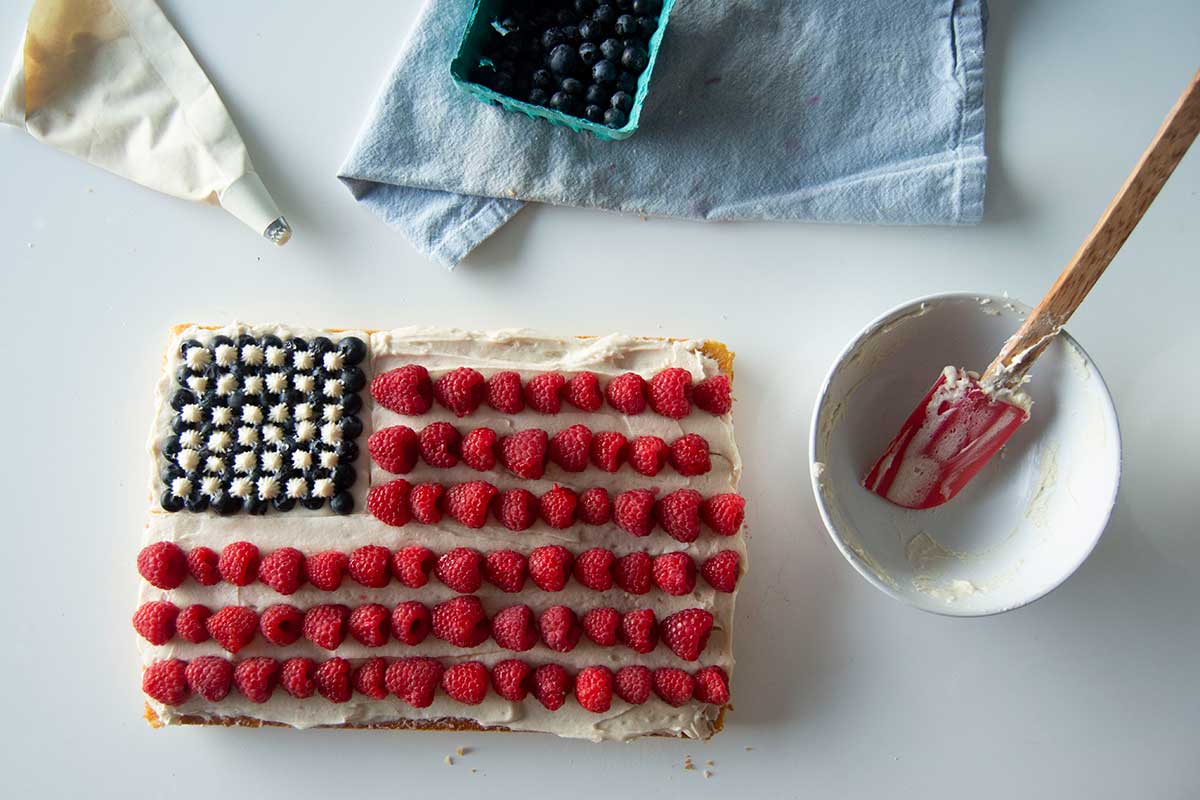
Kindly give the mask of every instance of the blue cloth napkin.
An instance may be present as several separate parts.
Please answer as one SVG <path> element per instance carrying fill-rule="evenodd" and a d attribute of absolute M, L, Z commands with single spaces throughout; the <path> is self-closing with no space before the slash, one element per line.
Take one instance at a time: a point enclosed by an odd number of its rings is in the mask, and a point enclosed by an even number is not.
<path fill-rule="evenodd" d="M 402 232 L 421 251 L 448 267 L 456 264 L 529 201 L 600 208 L 641 214 L 711 220 L 789 220 L 899 224 L 959 224 L 980 221 L 987 169 L 984 148 L 984 0 L 677 0 L 665 33 L 638 131 L 626 141 L 609 142 L 477 102 L 452 83 L 449 70 L 472 5 L 469 0 L 428 0 L 339 174 L 355 198 Z"/>

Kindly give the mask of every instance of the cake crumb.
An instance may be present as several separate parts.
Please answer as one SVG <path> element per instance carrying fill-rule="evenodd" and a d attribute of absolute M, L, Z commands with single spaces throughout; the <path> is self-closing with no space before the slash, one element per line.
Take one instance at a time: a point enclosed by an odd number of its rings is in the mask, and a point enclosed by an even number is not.
<path fill-rule="evenodd" d="M 445 765 L 452 765 L 455 763 L 450 755 L 446 755 L 444 761 Z"/>
<path fill-rule="evenodd" d="M 464 746 L 457 748 L 456 753 L 459 757 L 464 756 L 470 752 L 469 747 Z"/>
<path fill-rule="evenodd" d="M 475 773 L 477 773 L 477 769 L 475 768 L 470 768 L 470 772 L 474 774 Z"/>
<path fill-rule="evenodd" d="M 694 770 L 695 768 L 694 764 L 690 755 L 686 755 L 683 767 L 684 770 Z"/>
<path fill-rule="evenodd" d="M 713 767 L 716 763 L 712 760 L 707 760 L 706 762 L 706 766 L 709 767 Z"/>
<path fill-rule="evenodd" d="M 707 769 L 703 771 L 703 775 L 705 779 L 707 779 L 711 778 L 713 773 L 709 770 L 707 770 Z"/>
<path fill-rule="evenodd" d="M 753 750 L 754 748 L 750 746 L 745 746 L 744 750 L 747 752 L 749 752 Z"/>

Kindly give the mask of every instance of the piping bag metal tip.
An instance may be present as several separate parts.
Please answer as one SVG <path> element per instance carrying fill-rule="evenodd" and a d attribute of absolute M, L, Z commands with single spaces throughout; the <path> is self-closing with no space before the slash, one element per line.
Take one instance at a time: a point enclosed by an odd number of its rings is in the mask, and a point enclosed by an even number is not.
<path fill-rule="evenodd" d="M 264 237 L 279 246 L 283 246 L 290 241 L 293 232 L 291 227 L 283 216 L 280 216 L 272 221 L 263 233 Z"/>

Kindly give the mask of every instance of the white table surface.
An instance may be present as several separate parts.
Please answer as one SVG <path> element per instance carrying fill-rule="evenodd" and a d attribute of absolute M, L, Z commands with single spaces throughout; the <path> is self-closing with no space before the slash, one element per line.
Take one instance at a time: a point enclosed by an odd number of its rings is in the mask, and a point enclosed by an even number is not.
<path fill-rule="evenodd" d="M 0 393 L 5 449 L 0 679 L 8 721 L 0 735 L 0 767 L 6 796 L 268 796 L 287 785 L 295 796 L 483 795 L 614 797 L 664 791 L 716 796 L 1184 797 L 1200 786 L 1200 532 L 1195 300 L 1200 288 L 1200 151 L 1188 156 L 1070 328 L 1099 364 L 1115 396 L 1125 439 L 1125 472 L 1117 509 L 1095 553 L 1064 586 L 1032 606 L 990 619 L 956 620 L 924 614 L 891 601 L 856 575 L 831 545 L 816 514 L 805 464 L 809 411 L 824 371 L 847 339 L 877 313 L 915 295 L 944 290 L 1004 291 L 1034 302 L 1090 228 L 1200 61 L 1200 5 L 1193 0 L 1147 3 L 993 2 L 988 46 L 988 148 L 991 158 L 986 220 L 979 227 L 918 229 L 776 224 L 696 224 L 549 207 L 527 209 L 453 273 L 427 261 L 352 199 L 333 176 L 418 7 L 416 2 L 166 2 L 165 6 L 232 109 L 259 169 L 298 232 L 287 248 L 275 249 L 217 210 L 165 198 L 58 154 L 13 130 L 0 130 L 0 310 L 9 333 L 0 349 L 11 376 Z M 131 616 L 147 469 L 143 449 L 164 333 L 176 321 L 235 319 L 385 327 L 414 322 L 485 327 L 525 325 L 558 332 L 623 332 L 718 337 L 738 350 L 738 430 L 750 507 L 752 569 L 739 599 L 735 706 L 724 733 L 708 744 L 659 740 L 608 746 L 525 736 L 179 729 L 151 731 L 142 720 Z M 23 3 L 0 8 L 0 44 L 17 43 Z M 699 766 L 714 760 L 711 779 L 681 768 L 689 753 Z M 442 758 L 462 745 L 470 753 L 447 767 Z"/>

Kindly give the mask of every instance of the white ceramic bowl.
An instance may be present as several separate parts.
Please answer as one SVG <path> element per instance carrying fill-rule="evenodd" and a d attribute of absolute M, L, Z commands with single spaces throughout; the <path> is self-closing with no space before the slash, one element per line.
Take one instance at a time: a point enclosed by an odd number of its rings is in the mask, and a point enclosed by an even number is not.
<path fill-rule="evenodd" d="M 862 488 L 863 476 L 946 364 L 983 370 L 1030 309 L 1007 298 L 965 293 L 929 296 L 903 305 L 872 322 L 839 356 L 821 388 L 813 414 L 810 445 L 812 479 L 818 507 L 834 542 L 854 568 L 879 589 L 922 610 L 957 616 L 986 615 L 1016 608 L 1041 597 L 1063 582 L 1087 558 L 1105 527 L 1115 500 L 1122 465 L 1118 422 L 1107 387 L 1090 358 L 1068 334 L 1062 333 L 1036 362 L 1027 390 L 1034 400 L 1031 420 L 1021 427 L 994 459 L 949 504 L 923 511 L 900 508 Z"/>

